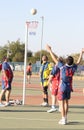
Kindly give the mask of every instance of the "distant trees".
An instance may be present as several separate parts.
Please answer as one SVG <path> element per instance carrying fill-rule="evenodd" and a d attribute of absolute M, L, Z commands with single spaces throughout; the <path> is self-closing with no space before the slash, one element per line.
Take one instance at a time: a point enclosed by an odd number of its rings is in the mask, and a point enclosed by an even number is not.
<path fill-rule="evenodd" d="M 76 63 L 80 54 L 78 53 L 74 54 L 71 54 L 74 59 L 75 64 Z M 83 57 L 80 63 L 80 65 L 84 65 L 84 60 Z"/>
<path fill-rule="evenodd" d="M 15 62 L 23 62 L 24 60 L 25 44 L 20 42 L 20 40 L 15 41 L 9 42 L 8 40 L 8 42 L 5 46 L 1 47 L 0 48 L 0 59 L 1 61 L 3 56 L 7 56 L 10 60 L 10 61 Z M 29 50 L 27 56 L 31 57 L 32 56 L 32 52 L 30 51 Z"/>
<path fill-rule="evenodd" d="M 1 61 L 3 56 L 9 56 L 7 57 L 11 60 L 9 61 L 16 62 L 24 62 L 24 56 L 25 48 L 25 44 L 21 42 L 20 42 L 19 38 L 17 41 L 11 41 L 13 42 L 8 41 L 8 42 L 5 46 L 1 47 L 3 46 L 0 46 L 0 61 Z M 29 50 L 28 49 L 27 58 L 28 62 L 36 63 L 36 61 L 40 61 L 40 56 L 45 55 L 47 55 L 50 62 L 51 61 L 52 63 L 52 59 L 50 55 L 46 50 L 38 51 L 33 55 L 33 52 Z M 76 62 L 79 56 L 79 53 L 75 54 L 71 54 L 74 58 L 75 62 Z M 84 65 L 84 60 L 82 60 L 81 63 L 81 65 Z M 63 57 L 64 59 L 66 58 L 64 57 Z"/>

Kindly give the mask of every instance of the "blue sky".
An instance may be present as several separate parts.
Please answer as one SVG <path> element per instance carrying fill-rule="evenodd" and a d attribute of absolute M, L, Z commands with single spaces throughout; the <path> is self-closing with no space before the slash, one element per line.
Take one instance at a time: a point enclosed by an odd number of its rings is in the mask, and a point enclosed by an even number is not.
<path fill-rule="evenodd" d="M 15 41 L 19 38 L 21 42 L 25 42 L 25 34 L 26 36 L 25 29 L 25 22 L 28 21 L 37 21 L 39 22 L 38 27 L 35 31 L 36 31 L 36 35 L 35 36 L 31 35 L 28 35 L 28 49 L 32 51 L 33 52 L 35 52 L 41 49 L 41 34 L 42 30 L 41 27 L 42 21 L 41 17 L 44 16 L 43 36 L 42 49 L 45 49 L 46 42 L 52 46 L 53 51 L 59 55 L 66 55 L 74 53 L 79 53 L 82 47 L 83 49 L 84 45 L 84 0 L 1 0 L 0 3 L 0 46 L 7 44 L 8 40 L 11 42 L 11 41 Z M 33 16 L 30 12 L 31 8 L 36 8 L 37 10 L 37 14 Z"/>

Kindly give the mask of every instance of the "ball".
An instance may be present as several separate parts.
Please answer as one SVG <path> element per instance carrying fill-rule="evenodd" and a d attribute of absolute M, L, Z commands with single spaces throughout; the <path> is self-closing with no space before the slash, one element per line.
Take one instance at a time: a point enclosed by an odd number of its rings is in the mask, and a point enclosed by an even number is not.
<path fill-rule="evenodd" d="M 37 13 L 37 10 L 33 8 L 31 10 L 31 14 L 34 15 Z"/>

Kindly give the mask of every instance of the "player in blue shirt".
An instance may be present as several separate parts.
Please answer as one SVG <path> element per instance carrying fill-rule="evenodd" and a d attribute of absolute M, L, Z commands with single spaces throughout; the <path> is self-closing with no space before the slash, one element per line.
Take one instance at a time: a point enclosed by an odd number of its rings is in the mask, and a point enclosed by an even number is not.
<path fill-rule="evenodd" d="M 75 65 L 74 60 L 72 56 L 69 56 L 67 57 L 65 65 L 63 65 L 60 69 L 60 78 L 58 92 L 58 99 L 61 105 L 61 115 L 62 117 L 60 121 L 59 120 L 59 124 L 63 124 L 63 125 L 67 124 L 67 116 L 69 105 L 69 100 L 71 95 L 71 91 L 73 91 L 72 86 L 73 76 L 76 70 L 77 70 L 77 66 L 78 66 L 82 58 L 82 56 L 84 52 L 84 48 L 83 48 L 80 53 L 78 60 L 76 64 Z M 53 53 L 50 46 L 48 44 L 46 47 L 47 50 L 50 54 L 52 58 L 57 65 L 58 62 L 58 56 Z"/>

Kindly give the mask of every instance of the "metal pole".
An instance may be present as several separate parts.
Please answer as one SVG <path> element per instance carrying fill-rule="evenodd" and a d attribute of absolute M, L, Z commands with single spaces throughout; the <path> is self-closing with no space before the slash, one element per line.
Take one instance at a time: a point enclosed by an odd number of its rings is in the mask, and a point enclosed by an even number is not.
<path fill-rule="evenodd" d="M 9 58 L 9 49 L 7 49 L 7 58 Z"/>
<path fill-rule="evenodd" d="M 25 41 L 25 48 L 24 61 L 24 74 L 23 87 L 23 106 L 25 103 L 25 94 L 26 82 L 26 71 L 27 59 L 27 55 L 28 43 L 28 22 L 26 22 L 26 28 Z"/>
<path fill-rule="evenodd" d="M 9 58 L 9 44 L 8 42 L 7 54 L 7 58 Z"/>
<path fill-rule="evenodd" d="M 41 39 L 41 46 L 40 59 L 40 65 L 41 63 L 42 52 L 42 48 L 43 38 L 43 29 L 44 21 L 44 17 L 43 16 L 41 17 L 42 21 L 42 26 Z"/>
<path fill-rule="evenodd" d="M 24 74 L 23 87 L 23 106 L 25 103 L 25 99 L 26 89 L 25 91 L 26 87 L 26 71 L 27 61 L 27 57 L 28 43 L 28 30 L 30 22 L 26 22 L 26 28 L 25 41 L 25 48 L 24 61 Z M 34 9 L 35 13 L 31 15 L 35 15 L 37 13 L 36 9 Z"/>

